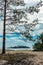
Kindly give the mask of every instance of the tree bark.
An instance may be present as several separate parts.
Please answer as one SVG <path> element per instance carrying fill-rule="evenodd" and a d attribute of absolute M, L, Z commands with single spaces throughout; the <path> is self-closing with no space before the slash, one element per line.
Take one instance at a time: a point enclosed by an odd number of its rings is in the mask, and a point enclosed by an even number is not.
<path fill-rule="evenodd" d="M 6 0 L 4 0 L 5 4 L 4 5 L 4 18 L 3 29 L 3 43 L 2 50 L 2 54 L 5 54 L 5 28 L 6 16 Z"/>

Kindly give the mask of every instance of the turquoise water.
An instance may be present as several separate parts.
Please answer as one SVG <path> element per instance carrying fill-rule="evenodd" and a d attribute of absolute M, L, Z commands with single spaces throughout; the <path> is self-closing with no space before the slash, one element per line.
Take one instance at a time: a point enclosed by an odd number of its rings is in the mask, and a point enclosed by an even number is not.
<path fill-rule="evenodd" d="M 15 32 L 12 34 L 10 34 L 6 35 L 6 49 L 17 50 L 27 50 L 32 49 L 32 45 L 35 44 L 33 42 L 28 40 L 20 34 Z M 10 47 L 14 47 L 15 46 L 27 46 L 31 48 L 25 48 L 25 49 L 23 48 L 19 49 L 21 48 L 15 49 L 7 48 Z M 3 36 L 1 34 L 0 36 L 0 49 L 2 49 L 2 43 L 3 41 L 2 40 Z"/>

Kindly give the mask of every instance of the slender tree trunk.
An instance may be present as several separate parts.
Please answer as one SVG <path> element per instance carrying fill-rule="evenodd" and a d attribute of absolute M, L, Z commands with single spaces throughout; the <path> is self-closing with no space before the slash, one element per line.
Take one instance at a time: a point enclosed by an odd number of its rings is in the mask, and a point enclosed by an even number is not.
<path fill-rule="evenodd" d="M 2 50 L 2 54 L 5 54 L 5 28 L 6 16 L 6 0 L 3 1 L 5 1 L 4 8 L 4 18 L 3 29 L 3 43 Z"/>

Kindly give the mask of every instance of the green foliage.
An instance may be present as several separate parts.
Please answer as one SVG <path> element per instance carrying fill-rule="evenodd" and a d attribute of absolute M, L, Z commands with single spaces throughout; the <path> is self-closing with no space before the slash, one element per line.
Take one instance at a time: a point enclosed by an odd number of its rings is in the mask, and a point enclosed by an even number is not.
<path fill-rule="evenodd" d="M 29 34 L 25 33 L 22 35 L 31 41 L 32 40 L 32 36 L 31 36 L 29 32 Z"/>
<path fill-rule="evenodd" d="M 34 47 L 33 45 L 34 50 L 40 51 L 43 50 L 42 45 L 40 42 L 36 42 L 38 43 L 35 43 Z"/>
<path fill-rule="evenodd" d="M 41 40 L 43 44 L 43 33 L 39 36 L 39 40 Z"/>
<path fill-rule="evenodd" d="M 39 51 L 43 51 L 43 32 L 39 37 L 37 42 L 35 43 L 33 47 L 35 51 L 36 50 Z M 41 41 L 41 42 L 40 43 L 40 41 Z"/>

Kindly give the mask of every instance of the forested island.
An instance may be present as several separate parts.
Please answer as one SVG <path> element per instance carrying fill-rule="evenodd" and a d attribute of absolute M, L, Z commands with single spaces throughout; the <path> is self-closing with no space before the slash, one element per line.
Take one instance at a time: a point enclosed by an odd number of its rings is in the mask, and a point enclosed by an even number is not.
<path fill-rule="evenodd" d="M 8 47 L 11 48 L 31 48 L 27 46 L 15 46 L 13 47 Z"/>

